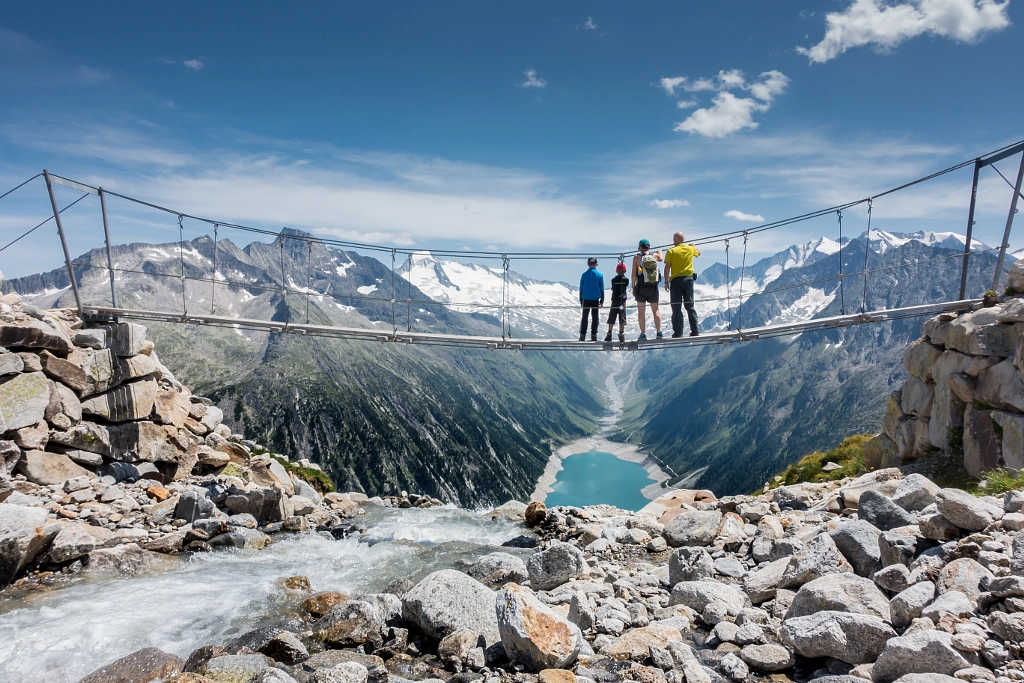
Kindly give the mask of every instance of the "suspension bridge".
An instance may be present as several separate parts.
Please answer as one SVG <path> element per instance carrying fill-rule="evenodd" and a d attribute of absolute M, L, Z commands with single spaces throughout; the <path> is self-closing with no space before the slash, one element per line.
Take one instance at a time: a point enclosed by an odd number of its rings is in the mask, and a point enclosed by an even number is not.
<path fill-rule="evenodd" d="M 593 342 L 514 335 L 512 315 L 518 310 L 531 308 L 580 309 L 563 304 L 522 306 L 514 304 L 509 297 L 509 272 L 513 261 L 576 259 L 593 256 L 624 260 L 636 252 L 516 252 L 429 250 L 436 257 L 501 262 L 502 303 L 413 299 L 411 279 L 413 256 L 424 251 L 422 247 L 416 249 L 280 232 L 194 215 L 44 171 L 0 196 L 1 201 L 41 178 L 49 200 L 50 215 L 0 248 L 0 253 L 53 221 L 78 314 L 85 320 L 143 320 L 182 324 L 244 328 L 282 334 L 336 337 L 362 341 L 502 350 L 573 350 L 634 351 L 731 343 L 976 309 L 983 300 L 966 298 L 968 271 L 972 250 L 980 174 L 989 167 L 1013 190 L 1001 243 L 988 251 L 999 251 L 991 287 L 998 290 L 1024 175 L 1024 140 L 878 193 L 838 205 L 746 229 L 703 236 L 689 241 L 697 246 L 720 245 L 725 248 L 725 296 L 697 299 L 696 303 L 723 303 L 728 321 L 726 329 L 702 333 L 698 336 L 621 342 Z M 873 209 L 879 200 L 973 165 L 963 253 L 891 266 L 868 268 Z M 182 307 L 175 310 L 146 310 L 120 306 L 116 283 L 118 272 L 136 272 L 115 266 L 107 203 L 110 198 L 169 215 L 178 222 L 179 272 L 144 272 L 179 283 Z M 833 216 L 836 220 L 840 253 L 838 272 L 831 276 L 755 291 L 743 291 L 747 274 L 747 246 L 752 236 L 810 220 Z M 307 261 L 307 287 L 298 287 L 285 275 L 284 246 L 287 239 L 306 244 L 310 255 L 314 244 L 382 255 L 391 259 L 391 290 L 383 295 L 321 292 L 311 287 L 315 274 Z M 959 295 L 955 300 L 869 311 L 867 291 L 868 277 L 883 271 L 923 266 L 952 258 L 961 260 Z M 90 195 L 99 200 L 110 289 L 108 301 L 88 301 L 79 286 L 62 215 Z M 840 301 L 840 315 L 743 328 L 743 306 L 752 296 L 834 282 Z M 256 285 L 223 277 L 218 272 L 218 247 L 221 231 L 238 231 L 276 240 L 281 250 L 281 284 L 277 286 Z M 217 287 L 253 289 L 306 299 L 306 322 L 248 318 L 216 314 Z M 500 314 L 501 335 L 460 335 L 414 330 L 412 305 L 444 306 L 452 310 L 493 309 Z M 375 301 L 391 309 L 391 329 L 310 324 L 309 298 L 329 297 L 341 301 Z M 863 267 L 856 272 L 843 272 L 843 215 L 856 207 L 866 208 L 867 230 Z M 209 276 L 186 273 L 184 225 L 206 226 L 213 239 L 213 269 Z M 210 312 L 189 305 L 185 284 L 210 286 Z M 731 246 L 743 241 L 737 292 L 732 293 L 730 258 Z M 1019 154 L 1021 159 L 1015 183 L 1010 181 L 995 164 Z M 406 298 L 400 298 L 396 276 L 401 261 L 407 261 L 410 269 Z M 61 208 L 54 192 L 55 184 L 79 192 L 80 196 Z M 400 308 L 406 307 L 405 330 L 399 324 Z M 860 279 L 860 292 L 846 284 L 850 279 Z M 856 311 L 847 312 L 847 300 Z"/>

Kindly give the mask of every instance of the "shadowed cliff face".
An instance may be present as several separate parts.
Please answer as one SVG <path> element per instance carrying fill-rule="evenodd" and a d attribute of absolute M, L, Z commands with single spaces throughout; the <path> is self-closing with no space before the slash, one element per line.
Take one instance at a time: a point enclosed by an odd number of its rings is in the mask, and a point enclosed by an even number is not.
<path fill-rule="evenodd" d="M 642 444 L 680 475 L 708 467 L 691 486 L 713 489 L 719 496 L 756 490 L 771 476 L 806 454 L 834 447 L 850 434 L 879 432 L 888 394 L 900 385 L 905 375 L 901 358 L 906 345 L 920 336 L 922 317 L 720 347 L 711 347 L 670 355 L 665 352 L 647 359 L 636 386 L 648 394 L 624 415 L 620 436 Z M 955 257 L 914 268 L 913 262 L 957 255 L 954 250 L 913 241 L 880 254 L 869 253 L 868 269 L 907 266 L 878 272 L 868 278 L 868 310 L 909 306 L 955 299 L 959 292 L 960 260 Z M 780 292 L 757 295 L 744 303 L 744 328 L 766 324 L 786 314 L 809 289 L 795 288 Z M 838 253 L 802 268 L 786 271 L 770 288 L 827 278 L 838 273 Z M 980 296 L 990 283 L 996 258 L 991 252 L 971 256 L 968 296 Z M 863 268 L 864 240 L 856 240 L 842 252 L 844 273 L 858 272 Z M 847 277 L 844 290 L 846 313 L 858 312 L 863 294 L 863 278 Z M 815 317 L 839 316 L 842 298 L 835 282 L 818 284 L 824 297 L 835 296 Z"/>
<path fill-rule="evenodd" d="M 528 498 L 551 452 L 551 447 L 592 432 L 603 405 L 587 374 L 603 360 L 581 354 L 527 354 L 373 343 L 228 328 L 149 324 L 150 333 L 161 350 L 161 359 L 195 391 L 213 398 L 225 411 L 225 421 L 278 451 L 319 462 L 341 490 L 359 490 L 371 495 L 411 490 L 470 507 Z M 223 239 L 217 245 L 217 272 L 233 286 L 186 281 L 184 301 L 187 309 L 248 318 L 376 328 L 390 334 L 393 322 L 401 329 L 501 336 L 500 328 L 488 317 L 456 313 L 422 302 L 391 307 L 391 270 L 373 258 L 288 238 L 283 243 L 253 243 L 242 249 Z M 179 251 L 177 244 L 116 246 L 119 305 L 134 309 L 182 310 Z M 45 307 L 73 305 L 64 269 L 3 283 L 4 291 L 17 291 L 29 301 Z M 76 259 L 76 272 L 86 302 L 110 302 L 105 252 L 94 251 Z M 210 278 L 214 269 L 213 240 L 200 238 L 184 245 L 185 272 L 189 277 Z M 399 279 L 398 297 L 421 301 L 428 297 Z M 284 283 L 292 289 L 308 289 L 310 295 L 272 291 Z"/>

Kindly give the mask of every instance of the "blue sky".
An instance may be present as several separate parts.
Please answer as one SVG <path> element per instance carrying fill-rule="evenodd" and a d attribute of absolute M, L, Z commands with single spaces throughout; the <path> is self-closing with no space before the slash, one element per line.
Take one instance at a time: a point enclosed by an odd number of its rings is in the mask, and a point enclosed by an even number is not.
<path fill-rule="evenodd" d="M 989 0 L 837 0 L 818 3 L 784 2 L 663 3 L 558 2 L 331 3 L 101 3 L 83 11 L 80 3 L 4 4 L 0 12 L 0 192 L 43 169 L 206 216 L 277 229 L 285 225 L 339 237 L 420 247 L 625 251 L 642 235 L 664 243 L 677 228 L 692 236 L 735 229 L 862 197 L 1024 137 L 1019 67 L 1023 5 Z M 969 170 L 876 204 L 874 227 L 890 230 L 965 230 Z M 115 241 L 164 241 L 178 237 L 174 220 L 113 203 Z M 0 267 L 9 276 L 55 266 L 59 257 L 48 229 L 0 255 Z M 998 243 L 1011 193 L 1001 179 L 987 171 L 979 198 L 978 235 L 988 243 Z M 12 238 L 47 214 L 39 183 L 0 202 L 0 233 Z M 752 239 L 751 255 L 771 253 L 796 241 L 836 232 L 830 217 Z M 76 252 L 100 243 L 98 212 L 91 197 L 67 214 Z M 851 211 L 847 234 L 863 232 L 864 212 Z M 1016 159 L 999 166 L 1012 180 Z M 539 265 L 561 278 L 563 266 Z M 60 187 L 62 204 L 77 195 Z"/>

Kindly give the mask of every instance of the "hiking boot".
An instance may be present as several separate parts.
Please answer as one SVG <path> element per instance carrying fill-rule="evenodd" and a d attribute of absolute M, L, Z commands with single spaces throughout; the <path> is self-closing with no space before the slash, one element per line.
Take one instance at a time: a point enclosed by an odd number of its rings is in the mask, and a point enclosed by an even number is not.
<path fill-rule="evenodd" d="M 692 331 L 689 336 L 694 337 L 699 336 L 699 332 L 697 331 Z"/>
<path fill-rule="evenodd" d="M 646 341 L 647 339 L 647 337 L 645 333 L 641 333 L 638 338 L 637 341 Z"/>
<path fill-rule="evenodd" d="M 618 339 L 619 343 L 625 343 L 625 337 L 624 333 L 620 332 L 618 335 Z"/>
<path fill-rule="evenodd" d="M 592 334 L 590 340 L 592 342 L 596 342 L 598 341 L 597 336 L 596 334 Z"/>
<path fill-rule="evenodd" d="M 605 342 L 611 342 L 612 340 L 612 333 L 610 332 L 609 331 L 604 339 Z"/>
<path fill-rule="evenodd" d="M 584 342 L 586 341 L 585 334 L 581 334 L 579 338 L 579 342 Z"/>
<path fill-rule="evenodd" d="M 682 333 L 673 333 L 670 337 L 674 339 L 683 337 Z"/>
<path fill-rule="evenodd" d="M 657 331 L 656 336 L 657 339 L 662 339 L 665 337 L 664 336 L 661 330 Z"/>

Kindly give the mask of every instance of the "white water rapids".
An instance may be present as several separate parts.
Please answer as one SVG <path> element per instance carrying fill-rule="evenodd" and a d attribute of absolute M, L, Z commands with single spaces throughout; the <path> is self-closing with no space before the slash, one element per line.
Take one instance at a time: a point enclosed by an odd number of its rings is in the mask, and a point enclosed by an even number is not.
<path fill-rule="evenodd" d="M 186 658 L 193 649 L 208 644 L 221 644 L 254 628 L 279 623 L 296 614 L 298 596 L 279 587 L 279 579 L 296 575 L 308 576 L 314 591 L 338 590 L 353 596 L 379 591 L 396 578 L 416 580 L 437 569 L 450 568 L 456 561 L 480 556 L 525 531 L 521 524 L 504 519 L 492 519 L 489 513 L 446 508 L 400 510 L 375 508 L 353 522 L 366 527 L 364 536 L 335 541 L 316 535 L 276 535 L 272 544 L 262 551 L 225 550 L 191 555 L 172 570 L 133 578 L 73 579 L 59 587 L 26 593 L 0 594 L 0 682 L 72 682 L 103 665 L 146 646 L 153 646 Z"/>

